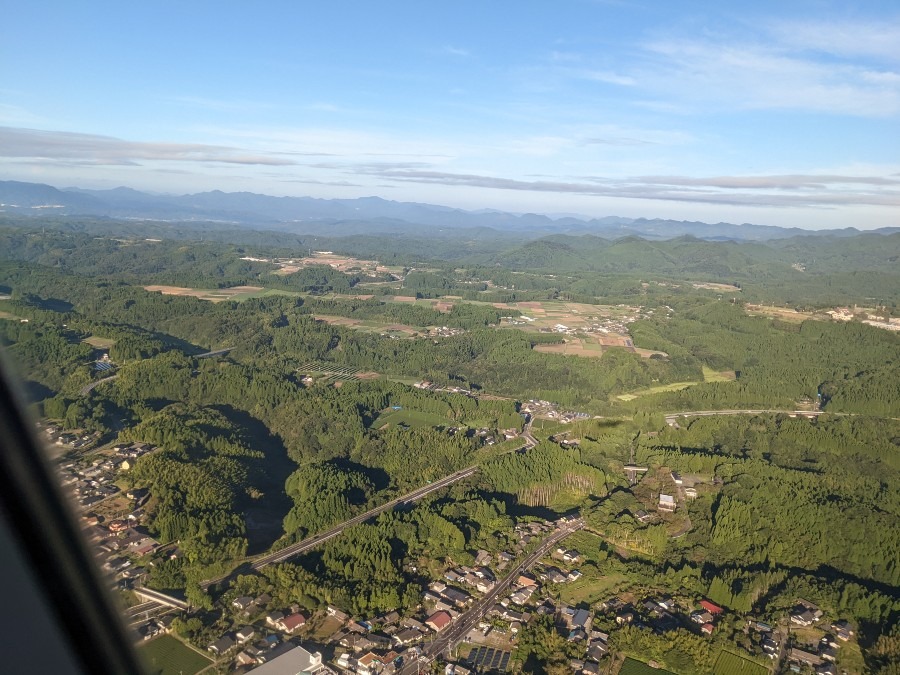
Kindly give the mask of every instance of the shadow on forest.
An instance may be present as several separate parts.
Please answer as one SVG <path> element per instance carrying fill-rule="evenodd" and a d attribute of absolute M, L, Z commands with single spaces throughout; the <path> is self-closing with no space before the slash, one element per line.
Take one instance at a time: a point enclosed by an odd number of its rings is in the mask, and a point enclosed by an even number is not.
<path fill-rule="evenodd" d="M 247 523 L 248 553 L 252 555 L 265 551 L 283 534 L 283 518 L 294 504 L 285 492 L 285 480 L 298 467 L 288 456 L 284 444 L 259 420 L 245 412 L 226 405 L 211 406 L 244 431 L 251 448 L 262 452 L 266 458 L 258 465 L 258 470 L 251 475 L 250 484 L 259 488 L 263 495 L 259 499 L 245 498 L 244 515 Z"/>

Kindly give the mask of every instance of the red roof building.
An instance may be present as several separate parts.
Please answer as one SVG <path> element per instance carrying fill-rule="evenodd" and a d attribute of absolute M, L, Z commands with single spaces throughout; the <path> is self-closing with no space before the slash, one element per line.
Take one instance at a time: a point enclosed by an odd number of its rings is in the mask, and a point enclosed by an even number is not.
<path fill-rule="evenodd" d="M 289 633 L 293 632 L 306 623 L 306 617 L 298 612 L 285 617 L 278 622 L 278 627 L 282 630 Z"/>
<path fill-rule="evenodd" d="M 431 615 L 425 622 L 429 627 L 438 632 L 450 624 L 452 618 L 448 612 L 444 611 L 438 611 Z"/>
<path fill-rule="evenodd" d="M 710 623 L 706 623 L 701 627 L 701 631 L 705 634 L 709 635 L 713 633 L 714 629 L 714 625 Z"/>
<path fill-rule="evenodd" d="M 701 607 L 702 607 L 713 615 L 717 615 L 723 613 L 724 609 L 708 600 L 702 600 L 700 603 Z"/>

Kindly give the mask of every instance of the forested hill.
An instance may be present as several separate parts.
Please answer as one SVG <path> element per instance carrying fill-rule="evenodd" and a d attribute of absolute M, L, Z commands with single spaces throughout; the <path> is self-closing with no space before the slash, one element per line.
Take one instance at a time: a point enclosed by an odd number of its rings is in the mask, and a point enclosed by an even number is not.
<path fill-rule="evenodd" d="M 798 272 L 816 273 L 857 272 L 896 272 L 900 258 L 900 233 L 885 235 L 863 233 L 850 238 L 836 237 L 821 233 L 764 242 L 713 242 L 685 236 L 665 241 L 654 241 L 632 236 L 612 240 L 591 235 L 574 236 L 554 235 L 525 243 L 488 258 L 485 262 L 499 263 L 508 268 L 566 272 L 590 270 L 607 273 L 633 273 L 683 275 L 697 274 L 732 275 L 745 278 L 755 275 L 777 274 L 792 269 Z"/>
<path fill-rule="evenodd" d="M 399 202 L 373 197 L 354 199 L 317 199 L 306 197 L 277 197 L 246 192 L 234 193 L 215 191 L 185 195 L 166 195 L 150 194 L 123 187 L 107 190 L 58 189 L 49 185 L 0 180 L 0 200 L 5 212 L 16 215 L 44 217 L 49 214 L 188 222 L 215 221 L 240 227 L 276 229 L 287 232 L 317 236 L 348 236 L 378 233 L 396 233 L 416 237 L 430 237 L 442 229 L 451 231 L 489 229 L 497 233 L 517 233 L 520 237 L 533 238 L 555 233 L 593 234 L 611 238 L 634 235 L 649 239 L 666 239 L 687 234 L 708 239 L 727 239 L 757 241 L 802 235 L 804 230 L 763 225 L 697 222 L 610 216 L 601 218 L 555 217 L 532 213 L 518 214 L 493 210 L 469 211 L 431 204 Z M 860 231 L 849 227 L 839 231 L 832 231 L 833 236 L 853 236 Z"/>

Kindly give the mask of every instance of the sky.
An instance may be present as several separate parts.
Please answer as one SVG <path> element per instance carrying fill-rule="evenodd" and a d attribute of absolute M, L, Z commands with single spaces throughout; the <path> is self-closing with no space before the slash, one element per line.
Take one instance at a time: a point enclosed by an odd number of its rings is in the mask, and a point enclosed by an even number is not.
<path fill-rule="evenodd" d="M 216 189 L 280 195 L 351 198 L 374 195 L 393 200 L 435 203 L 465 209 L 740 222 L 812 228 L 900 226 L 900 6 L 895 2 L 759 1 L 736 3 L 639 0 L 295 2 L 159 2 L 9 2 L 0 29 L 0 178 L 87 188 L 129 187 L 154 192 L 182 194 Z"/>

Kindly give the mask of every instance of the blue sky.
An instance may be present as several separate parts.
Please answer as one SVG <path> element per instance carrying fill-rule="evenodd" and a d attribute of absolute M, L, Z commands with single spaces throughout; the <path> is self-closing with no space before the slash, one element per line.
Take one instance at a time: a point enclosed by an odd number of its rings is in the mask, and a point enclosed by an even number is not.
<path fill-rule="evenodd" d="M 819 227 L 900 225 L 900 10 L 894 2 L 838 3 L 824 1 L 731 3 L 588 0 L 465 2 L 91 3 L 49 2 L 10 4 L 0 31 L 0 178 L 99 188 L 123 185 L 151 191 L 182 193 L 214 189 L 323 197 L 381 196 L 390 199 L 528 212 L 637 216 Z"/>

